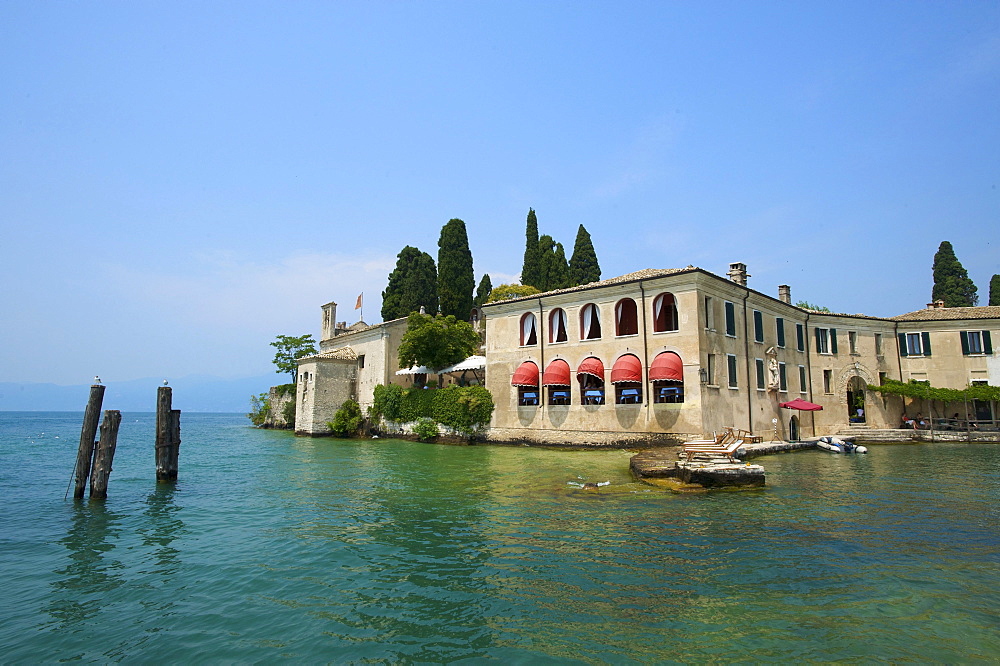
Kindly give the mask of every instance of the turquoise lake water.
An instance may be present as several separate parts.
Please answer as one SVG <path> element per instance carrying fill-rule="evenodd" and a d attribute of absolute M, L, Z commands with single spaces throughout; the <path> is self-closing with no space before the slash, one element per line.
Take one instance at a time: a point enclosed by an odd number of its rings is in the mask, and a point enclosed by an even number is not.
<path fill-rule="evenodd" d="M 868 456 L 846 457 L 814 451 L 763 457 L 768 486 L 756 491 L 676 494 L 633 481 L 626 451 L 568 451 L 521 447 L 456 447 L 387 440 L 350 441 L 302 438 L 248 427 L 242 415 L 183 414 L 179 480 L 175 486 L 154 483 L 154 415 L 124 413 L 107 501 L 65 501 L 83 414 L 0 412 L 0 566 L 5 582 L 0 609 L 0 662 L 57 661 L 391 663 L 405 662 L 602 663 L 781 661 L 995 662 L 1000 656 L 1000 445 L 948 443 L 874 446 Z M 579 490 L 583 481 L 610 482 L 596 493 Z"/>

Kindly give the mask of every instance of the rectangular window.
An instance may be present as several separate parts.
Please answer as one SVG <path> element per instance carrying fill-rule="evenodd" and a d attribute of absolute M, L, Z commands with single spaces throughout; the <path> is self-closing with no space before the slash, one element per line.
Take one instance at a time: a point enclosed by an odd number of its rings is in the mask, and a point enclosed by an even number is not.
<path fill-rule="evenodd" d="M 783 318 L 775 318 L 776 326 L 777 347 L 781 348 L 785 347 L 785 333 L 784 322 Z"/>
<path fill-rule="evenodd" d="M 992 354 L 992 344 L 990 331 L 960 331 L 962 349 L 963 355 Z"/>
<path fill-rule="evenodd" d="M 753 310 L 754 334 L 754 340 L 759 343 L 764 342 L 763 318 L 761 312 L 757 310 Z"/>
<path fill-rule="evenodd" d="M 848 335 L 850 354 L 853 355 L 857 355 L 857 333 L 854 331 L 849 331 Z"/>
<path fill-rule="evenodd" d="M 799 378 L 800 392 L 804 394 L 807 393 L 808 387 L 807 380 L 806 367 L 802 365 L 798 365 Z"/>
<path fill-rule="evenodd" d="M 787 377 L 786 364 L 783 362 L 779 362 L 779 390 L 782 392 L 787 392 Z"/>
<path fill-rule="evenodd" d="M 729 388 L 738 388 L 737 373 L 737 357 L 732 354 L 727 354 L 728 380 L 728 384 Z"/>
<path fill-rule="evenodd" d="M 901 334 L 901 345 L 904 351 L 904 356 L 930 356 L 930 350 L 929 333 L 924 332 L 918 333 L 909 333 Z"/>
<path fill-rule="evenodd" d="M 816 340 L 816 352 L 820 354 L 830 354 L 829 329 L 823 328 L 815 328 Z"/>
<path fill-rule="evenodd" d="M 711 297 L 706 296 L 704 299 L 705 321 L 705 327 L 710 330 L 714 330 L 714 322 L 713 301 Z"/>
<path fill-rule="evenodd" d="M 357 357 L 359 369 L 363 369 L 365 366 L 365 356 L 366 355 L 362 354 Z"/>
<path fill-rule="evenodd" d="M 727 301 L 725 303 L 725 314 L 726 336 L 736 337 L 735 307 L 734 303 Z"/>
<path fill-rule="evenodd" d="M 881 333 L 875 333 L 875 349 L 877 357 L 883 357 L 883 337 Z"/>
<path fill-rule="evenodd" d="M 832 393 L 832 370 L 823 370 L 823 391 L 826 395 Z"/>
<path fill-rule="evenodd" d="M 887 377 L 887 373 L 885 372 L 880 372 L 878 373 L 879 385 L 885 385 Z"/>
<path fill-rule="evenodd" d="M 707 384 L 712 385 L 716 385 L 715 377 L 716 377 L 716 354 L 707 354 Z"/>
<path fill-rule="evenodd" d="M 755 359 L 756 373 L 756 385 L 758 390 L 764 390 L 766 386 L 765 383 L 765 372 L 764 359 Z"/>
<path fill-rule="evenodd" d="M 804 325 L 800 323 L 796 323 L 796 334 L 797 350 L 801 352 L 805 351 L 805 340 Z"/>

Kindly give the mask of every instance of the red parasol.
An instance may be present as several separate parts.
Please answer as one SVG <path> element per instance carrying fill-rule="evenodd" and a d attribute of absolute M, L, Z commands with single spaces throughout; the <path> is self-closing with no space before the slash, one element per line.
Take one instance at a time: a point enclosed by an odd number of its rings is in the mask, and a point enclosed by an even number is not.
<path fill-rule="evenodd" d="M 804 411 L 818 411 L 823 409 L 823 406 L 801 399 L 796 399 L 791 401 L 780 403 L 780 407 L 788 409 L 794 409 Z"/>

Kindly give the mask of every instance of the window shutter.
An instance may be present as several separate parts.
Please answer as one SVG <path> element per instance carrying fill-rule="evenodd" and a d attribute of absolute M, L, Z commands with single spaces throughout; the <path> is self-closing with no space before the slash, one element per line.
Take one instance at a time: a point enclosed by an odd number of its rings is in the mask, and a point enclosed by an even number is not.
<path fill-rule="evenodd" d="M 960 337 L 962 352 L 963 355 L 969 355 L 970 352 L 968 336 L 968 331 L 960 331 Z"/>
<path fill-rule="evenodd" d="M 725 304 L 726 326 L 726 334 L 730 336 L 736 336 L 735 311 L 735 307 L 733 303 L 727 301 Z"/>
<path fill-rule="evenodd" d="M 908 356 L 906 338 L 906 333 L 899 333 L 898 336 L 899 345 L 899 349 L 900 355 L 904 357 Z"/>
<path fill-rule="evenodd" d="M 805 351 L 805 342 L 804 325 L 797 323 L 796 326 L 797 348 L 798 351 Z"/>
<path fill-rule="evenodd" d="M 989 355 L 993 353 L 991 341 L 991 331 L 982 331 L 983 344 L 985 353 Z"/>
<path fill-rule="evenodd" d="M 922 332 L 921 335 L 922 337 L 923 347 L 922 351 L 924 356 L 930 356 L 931 352 L 930 337 L 929 332 Z"/>
<path fill-rule="evenodd" d="M 816 354 L 821 352 L 821 340 L 820 329 L 814 329 L 816 341 L 815 350 Z"/>
<path fill-rule="evenodd" d="M 785 335 L 784 322 L 783 318 L 776 318 L 776 323 L 777 343 L 779 347 L 785 347 Z"/>
<path fill-rule="evenodd" d="M 831 353 L 836 354 L 838 353 L 836 329 L 832 328 L 830 330 L 830 347 Z"/>

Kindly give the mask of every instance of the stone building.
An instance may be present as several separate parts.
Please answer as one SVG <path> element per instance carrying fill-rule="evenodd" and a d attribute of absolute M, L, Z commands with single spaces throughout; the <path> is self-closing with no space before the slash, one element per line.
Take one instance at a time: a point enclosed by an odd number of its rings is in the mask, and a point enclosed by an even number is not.
<path fill-rule="evenodd" d="M 1000 383 L 1000 362 L 992 349 L 992 333 L 1000 329 L 1000 307 L 944 308 L 932 303 L 925 309 L 891 318 L 819 312 L 793 306 L 790 286 L 780 285 L 775 297 L 750 288 L 746 265 L 733 262 L 726 278 L 692 266 L 679 269 L 649 269 L 594 283 L 486 305 L 472 313 L 485 338 L 486 382 L 496 406 L 488 437 L 493 440 L 595 445 L 681 441 L 733 425 L 764 437 L 785 439 L 834 433 L 855 424 L 887 429 L 899 425 L 904 405 L 900 399 L 885 399 L 865 387 L 887 380 L 929 380 L 933 386 L 960 388 L 974 382 Z M 322 435 L 337 408 L 349 397 L 369 406 L 375 385 L 392 383 L 409 386 L 423 377 L 397 374 L 398 351 L 406 325 L 405 318 L 371 326 L 336 324 L 336 303 L 325 304 L 319 354 L 299 360 L 296 432 Z M 779 407 L 797 397 L 823 406 L 823 411 L 801 412 Z M 975 404 L 973 417 L 994 418 L 994 404 Z"/>
<path fill-rule="evenodd" d="M 896 427 L 902 412 L 901 400 L 885 400 L 865 387 L 886 380 L 929 379 L 934 385 L 962 387 L 973 381 L 1000 381 L 989 333 L 1000 328 L 1000 308 L 961 308 L 924 310 L 891 319 L 819 312 L 794 307 L 789 286 L 779 286 L 777 298 L 749 288 L 746 265 L 734 262 L 726 279 L 699 268 L 646 270 L 582 286 L 485 305 L 487 384 L 497 405 L 489 438 L 547 443 L 610 444 L 683 440 L 732 425 L 766 437 L 791 438 L 836 432 L 856 422 L 875 427 Z M 823 406 L 823 411 L 799 412 L 778 406 L 797 397 Z"/>

